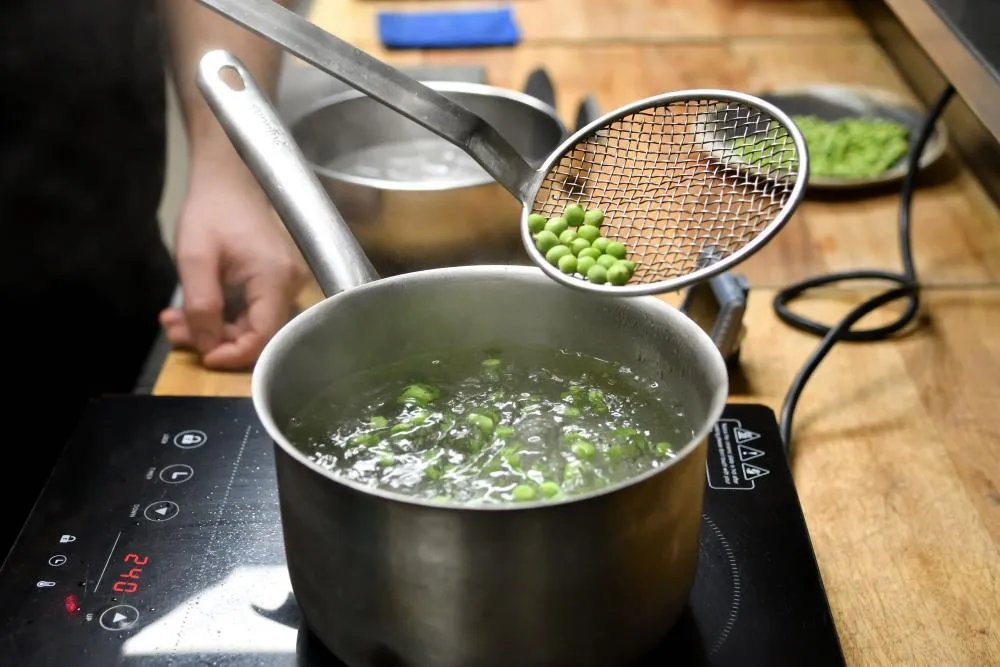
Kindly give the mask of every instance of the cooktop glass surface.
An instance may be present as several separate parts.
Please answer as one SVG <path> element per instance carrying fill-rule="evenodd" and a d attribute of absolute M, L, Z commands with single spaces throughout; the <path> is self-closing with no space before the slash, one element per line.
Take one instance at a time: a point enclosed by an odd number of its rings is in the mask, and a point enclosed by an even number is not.
<path fill-rule="evenodd" d="M 224 667 L 321 667 L 341 664 L 310 634 L 293 599 L 286 569 L 277 503 L 272 444 L 257 421 L 249 399 L 129 396 L 103 399 L 91 405 L 0 572 L 0 654 L 19 667 L 159 667 L 193 665 Z M 719 667 L 742 665 L 837 667 L 845 665 L 795 491 L 779 442 L 773 413 L 764 406 L 730 405 L 710 439 L 699 571 L 687 612 L 645 664 Z"/>

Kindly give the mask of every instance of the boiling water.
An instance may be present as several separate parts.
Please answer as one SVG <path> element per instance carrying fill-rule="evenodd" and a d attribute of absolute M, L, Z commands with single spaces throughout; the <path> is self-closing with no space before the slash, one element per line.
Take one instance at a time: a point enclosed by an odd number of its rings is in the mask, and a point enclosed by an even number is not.
<path fill-rule="evenodd" d="M 487 351 L 478 350 L 452 351 L 445 357 L 419 357 L 373 369 L 343 381 L 317 399 L 291 421 L 286 431 L 290 441 L 314 462 L 340 476 L 371 487 L 427 498 L 474 504 L 559 499 L 619 482 L 665 464 L 694 435 L 676 400 L 632 369 L 574 353 L 529 347 Z"/>
<path fill-rule="evenodd" d="M 331 170 L 351 176 L 400 183 L 437 183 L 466 182 L 490 177 L 474 159 L 444 140 L 432 137 L 373 145 L 334 158 L 326 165 Z"/>

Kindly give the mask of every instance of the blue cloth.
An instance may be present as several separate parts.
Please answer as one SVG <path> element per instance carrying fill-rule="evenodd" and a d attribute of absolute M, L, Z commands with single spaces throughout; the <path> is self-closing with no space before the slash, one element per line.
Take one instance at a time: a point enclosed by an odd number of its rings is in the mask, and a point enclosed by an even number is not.
<path fill-rule="evenodd" d="M 437 49 L 511 46 L 519 43 L 520 35 L 510 7 L 485 10 L 465 10 L 422 12 L 402 12 L 390 11 L 380 12 L 378 16 L 378 33 L 383 46 L 396 49 Z"/>

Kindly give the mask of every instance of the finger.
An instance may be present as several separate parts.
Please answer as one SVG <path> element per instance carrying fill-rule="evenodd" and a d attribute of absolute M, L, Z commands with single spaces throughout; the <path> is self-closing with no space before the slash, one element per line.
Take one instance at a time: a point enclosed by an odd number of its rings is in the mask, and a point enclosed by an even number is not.
<path fill-rule="evenodd" d="M 222 341 L 223 321 L 223 293 L 221 285 L 218 258 L 214 253 L 198 252 L 178 257 L 178 270 L 181 280 L 183 295 L 183 309 L 188 328 L 195 345 L 203 354 L 215 348 Z"/>
<path fill-rule="evenodd" d="M 171 307 L 161 311 L 159 315 L 159 322 L 166 338 L 174 347 L 185 348 L 193 348 L 194 346 L 192 337 L 182 310 Z"/>
<path fill-rule="evenodd" d="M 185 323 L 178 323 L 164 328 L 164 334 L 169 343 L 173 346 L 179 348 L 186 348 L 195 349 L 194 341 L 190 331 Z"/>
<path fill-rule="evenodd" d="M 185 317 L 182 309 L 173 307 L 169 307 L 162 310 L 159 315 L 159 321 L 162 327 L 168 327 L 178 323 L 179 322 L 186 322 Z"/>
<path fill-rule="evenodd" d="M 286 322 L 290 311 L 289 300 L 283 282 L 270 276 L 261 276 L 247 282 L 245 289 L 247 305 L 244 317 L 232 330 L 237 334 L 234 338 L 221 344 L 203 356 L 203 363 L 210 368 L 227 369 L 237 369 L 249 367 L 254 363 L 267 342 Z"/>

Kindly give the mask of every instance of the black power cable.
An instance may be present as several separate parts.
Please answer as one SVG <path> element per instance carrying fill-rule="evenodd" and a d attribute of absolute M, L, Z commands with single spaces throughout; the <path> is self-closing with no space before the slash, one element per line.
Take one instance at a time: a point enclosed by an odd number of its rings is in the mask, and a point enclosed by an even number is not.
<path fill-rule="evenodd" d="M 838 272 L 814 277 L 789 285 L 777 293 L 773 302 L 774 311 L 781 320 L 792 327 L 822 337 L 821 342 L 796 375 L 785 396 L 780 419 L 780 431 L 786 454 L 790 451 L 794 413 L 805 384 L 836 343 L 842 341 L 867 342 L 884 340 L 908 326 L 917 316 L 920 305 L 920 288 L 912 252 L 911 209 L 921 157 L 938 120 L 954 93 L 954 87 L 949 83 L 927 114 L 917 139 L 908 157 L 908 170 L 901 185 L 899 219 L 899 243 L 903 269 L 900 273 L 878 270 L 861 270 Z M 791 302 L 803 296 L 807 291 L 818 287 L 860 280 L 879 280 L 899 285 L 861 303 L 833 326 L 828 326 L 792 312 L 788 306 Z M 901 299 L 908 300 L 904 311 L 893 323 L 870 329 L 854 330 L 850 328 L 865 316 L 882 306 Z"/>

